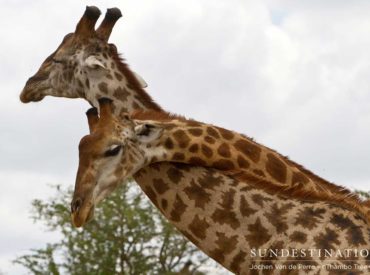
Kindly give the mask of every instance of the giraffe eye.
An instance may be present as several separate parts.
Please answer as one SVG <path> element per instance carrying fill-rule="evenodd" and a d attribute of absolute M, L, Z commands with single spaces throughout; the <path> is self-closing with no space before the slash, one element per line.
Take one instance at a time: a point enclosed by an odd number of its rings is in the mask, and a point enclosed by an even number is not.
<path fill-rule="evenodd" d="M 112 145 L 104 154 L 105 157 L 108 157 L 115 156 L 119 153 L 122 148 L 122 145 Z"/>

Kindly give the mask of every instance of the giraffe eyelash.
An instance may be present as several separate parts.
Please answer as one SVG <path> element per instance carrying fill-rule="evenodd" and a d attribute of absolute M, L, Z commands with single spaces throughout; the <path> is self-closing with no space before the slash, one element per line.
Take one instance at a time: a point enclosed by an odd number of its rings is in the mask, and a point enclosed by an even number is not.
<path fill-rule="evenodd" d="M 105 158 L 106 157 L 116 156 L 120 151 L 122 147 L 122 145 L 112 145 L 109 150 L 107 150 L 104 154 Z"/>

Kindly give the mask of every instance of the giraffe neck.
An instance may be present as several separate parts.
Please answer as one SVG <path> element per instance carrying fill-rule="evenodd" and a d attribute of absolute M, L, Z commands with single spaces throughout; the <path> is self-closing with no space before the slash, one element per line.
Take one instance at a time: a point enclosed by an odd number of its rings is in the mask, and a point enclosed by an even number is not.
<path fill-rule="evenodd" d="M 324 180 L 284 157 L 275 151 L 262 145 L 243 135 L 211 125 L 175 117 L 170 117 L 163 113 L 158 114 L 161 119 L 157 119 L 153 112 L 139 112 L 133 115 L 139 124 L 158 122 L 158 126 L 164 130 L 159 140 L 147 148 L 145 145 L 146 156 L 151 156 L 146 160 L 146 164 L 157 162 L 178 162 L 198 166 L 203 166 L 217 169 L 227 173 L 248 172 L 248 181 L 253 181 L 260 186 L 270 190 L 279 192 L 293 197 L 304 198 L 326 201 L 343 205 L 360 213 L 370 222 L 370 216 L 366 205 L 360 202 L 359 198 L 351 192 Z M 142 120 L 149 114 L 150 121 Z"/>
<path fill-rule="evenodd" d="M 136 110 L 153 110 L 161 112 L 163 110 L 151 97 L 144 89 L 142 81 L 140 81 L 139 76 L 132 71 L 129 67 L 118 55 L 116 51 L 111 49 L 113 51 L 110 55 L 112 58 L 108 61 L 102 63 L 106 69 L 105 74 L 89 81 L 84 84 L 86 93 L 85 96 L 88 101 L 94 106 L 98 107 L 98 99 L 104 97 L 108 97 L 114 100 L 115 104 L 115 114 L 118 114 L 122 112 L 126 112 L 130 113 Z M 99 58 L 104 59 L 105 55 L 103 52 Z"/>
<path fill-rule="evenodd" d="M 158 164 L 152 166 L 153 183 L 144 182 L 140 180 L 146 173 L 142 170 L 134 176 L 143 190 L 166 217 L 172 223 L 190 240 L 208 255 L 236 274 L 253 274 L 250 267 L 254 264 L 263 264 L 269 259 L 272 264 L 287 263 L 288 257 L 271 258 L 256 255 L 256 250 L 273 249 L 325 249 L 368 248 L 370 243 L 369 226 L 354 212 L 321 201 L 317 202 L 298 200 L 267 192 L 246 181 L 237 180 L 232 177 L 216 173 L 211 169 L 207 170 L 192 167 L 182 164 L 169 168 Z M 320 265 L 330 262 L 328 258 L 321 259 L 316 254 L 312 257 L 297 258 L 297 262 L 302 264 L 309 259 L 313 265 Z M 352 263 L 364 263 L 364 259 L 359 259 Z M 195 174 L 185 174 L 191 170 Z"/>

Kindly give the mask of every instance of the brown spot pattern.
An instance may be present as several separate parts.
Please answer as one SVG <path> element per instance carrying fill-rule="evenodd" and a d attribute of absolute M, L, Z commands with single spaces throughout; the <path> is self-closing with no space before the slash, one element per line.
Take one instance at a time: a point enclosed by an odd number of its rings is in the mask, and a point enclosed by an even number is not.
<path fill-rule="evenodd" d="M 316 227 L 318 223 L 323 217 L 323 215 L 326 211 L 325 209 L 317 208 L 319 209 L 314 209 L 310 207 L 303 207 L 305 208 L 299 210 L 296 218 L 295 225 L 301 225 L 305 228 L 311 230 Z"/>
<path fill-rule="evenodd" d="M 123 78 L 122 74 L 115 72 L 114 74 L 117 80 L 121 81 Z"/>
<path fill-rule="evenodd" d="M 247 217 L 257 212 L 255 211 L 257 210 L 252 209 L 249 205 L 248 201 L 246 200 L 244 196 L 241 196 L 240 199 L 240 210 L 241 214 L 245 217 Z"/>
<path fill-rule="evenodd" d="M 177 127 L 177 125 L 173 123 L 167 123 L 162 126 L 167 130 L 172 130 L 172 129 Z"/>
<path fill-rule="evenodd" d="M 226 143 L 222 143 L 219 147 L 217 151 L 219 155 L 223 157 L 228 158 L 231 156 L 230 148 L 228 144 Z"/>
<path fill-rule="evenodd" d="M 236 141 L 234 145 L 235 148 L 247 157 L 256 163 L 259 161 L 261 152 L 261 149 L 257 146 L 250 142 L 243 139 L 239 139 L 241 140 Z"/>
<path fill-rule="evenodd" d="M 236 191 L 234 189 L 230 189 L 229 192 L 224 192 L 222 196 L 221 206 L 226 209 L 227 208 L 231 209 L 233 207 L 235 198 Z"/>
<path fill-rule="evenodd" d="M 178 194 L 176 196 L 172 211 L 171 210 L 170 217 L 171 221 L 175 222 L 179 222 L 181 221 L 181 217 L 186 210 L 187 206 L 186 205 Z"/>
<path fill-rule="evenodd" d="M 189 163 L 195 166 L 207 166 L 207 163 L 202 159 L 198 157 L 192 157 L 188 159 Z"/>
<path fill-rule="evenodd" d="M 206 145 L 205 144 L 201 144 L 201 150 L 205 157 L 206 156 L 208 158 L 212 157 L 213 153 L 212 149 Z"/>
<path fill-rule="evenodd" d="M 211 252 L 212 258 L 216 259 L 219 262 L 223 262 L 225 258 L 226 255 L 231 253 L 234 251 L 238 241 L 237 240 L 237 236 L 227 237 L 224 233 L 218 232 L 216 232 L 217 238 L 217 239 L 215 243 L 217 246 L 217 248 Z"/>
<path fill-rule="evenodd" d="M 205 142 L 209 143 L 210 144 L 214 144 L 215 143 L 215 139 L 209 136 L 205 136 L 204 138 Z"/>
<path fill-rule="evenodd" d="M 340 241 L 338 239 L 338 234 L 334 231 L 328 228 L 326 228 L 325 232 L 321 233 L 317 236 L 313 238 L 316 244 L 316 248 L 323 249 L 335 249 L 335 245 L 339 245 L 340 243 Z"/>
<path fill-rule="evenodd" d="M 153 179 L 153 186 L 155 190 L 156 190 L 159 195 L 160 193 L 160 195 L 165 193 L 165 192 L 169 190 L 169 187 L 167 183 L 166 183 L 161 179 Z"/>
<path fill-rule="evenodd" d="M 273 154 L 269 153 L 267 156 L 266 171 L 276 180 L 282 183 L 285 183 L 287 176 L 287 169 L 285 164 Z"/>
<path fill-rule="evenodd" d="M 213 165 L 214 168 L 222 170 L 233 170 L 235 168 L 234 163 L 227 159 L 221 159 L 219 160 L 214 162 Z"/>
<path fill-rule="evenodd" d="M 210 194 L 207 193 L 204 188 L 195 183 L 195 182 L 196 181 L 192 180 L 189 186 L 184 189 L 185 194 L 186 193 L 190 200 L 194 201 L 194 203 L 196 207 L 204 209 L 206 205 L 206 204 L 210 202 Z"/>
<path fill-rule="evenodd" d="M 129 92 L 127 90 L 120 87 L 118 87 L 118 88 L 114 90 L 113 96 L 118 100 L 124 102 L 126 102 L 129 95 Z"/>
<path fill-rule="evenodd" d="M 207 127 L 206 131 L 208 135 L 216 139 L 219 139 L 220 137 L 219 133 L 218 132 L 215 128 L 211 127 Z"/>
<path fill-rule="evenodd" d="M 304 233 L 299 231 L 295 231 L 290 235 L 290 239 L 292 242 L 305 243 L 306 243 L 307 239 L 307 235 Z"/>
<path fill-rule="evenodd" d="M 105 94 L 108 94 L 108 88 L 107 83 L 103 82 L 102 82 L 98 84 L 98 87 L 101 92 Z"/>
<path fill-rule="evenodd" d="M 176 130 L 173 134 L 175 140 L 180 148 L 185 148 L 189 145 L 190 141 L 190 139 L 188 135 L 182 130 Z"/>
<path fill-rule="evenodd" d="M 181 161 L 185 160 L 185 155 L 182 153 L 177 152 L 173 154 L 172 159 L 174 161 Z"/>
<path fill-rule="evenodd" d="M 206 238 L 206 232 L 210 225 L 208 223 L 204 218 L 202 219 L 197 215 L 196 215 L 190 225 L 189 228 L 193 235 L 197 238 L 202 240 Z"/>
<path fill-rule="evenodd" d="M 194 120 L 190 119 L 188 120 L 186 120 L 186 124 L 190 127 L 199 127 L 200 125 L 200 123 Z"/>
<path fill-rule="evenodd" d="M 252 248 L 259 248 L 271 238 L 271 234 L 268 234 L 268 230 L 263 226 L 259 218 L 257 218 L 255 223 L 250 225 L 248 225 L 248 229 L 249 233 L 246 237 L 247 243 L 248 241 L 251 247 Z"/>
<path fill-rule="evenodd" d="M 174 147 L 174 145 L 172 139 L 168 137 L 165 142 L 164 144 L 167 149 L 173 149 Z"/>
<path fill-rule="evenodd" d="M 265 216 L 275 228 L 277 232 L 278 233 L 282 233 L 288 230 L 289 225 L 287 223 L 287 216 L 294 205 L 293 203 L 284 203 L 279 206 L 276 202 L 272 207 L 270 212 L 265 214 Z"/>
<path fill-rule="evenodd" d="M 157 196 L 154 190 L 149 186 L 147 186 L 144 191 L 145 193 L 149 198 L 152 202 L 154 204 L 157 206 Z"/>
<path fill-rule="evenodd" d="M 194 153 L 198 152 L 199 149 L 199 145 L 197 144 L 192 144 L 189 148 L 189 152 Z"/>
<path fill-rule="evenodd" d="M 234 133 L 231 131 L 224 129 L 225 128 L 215 127 L 219 130 L 218 131 L 224 139 L 229 140 L 230 140 L 234 137 Z"/>
<path fill-rule="evenodd" d="M 290 212 L 288 212 L 293 206 L 293 204 L 291 203 L 284 204 L 280 206 L 276 203 L 273 203 L 275 204 L 271 207 L 271 211 L 266 213 L 265 216 L 269 221 L 275 228 L 278 234 L 281 233 L 286 232 L 284 231 L 288 230 L 288 225 L 286 219 L 286 214 Z"/>
<path fill-rule="evenodd" d="M 366 242 L 362 233 L 362 231 L 360 227 L 356 226 L 351 229 L 347 230 L 346 238 L 349 243 L 354 246 L 365 245 L 366 243 Z"/>
<path fill-rule="evenodd" d="M 239 155 L 238 154 L 237 161 L 237 162 L 240 168 L 244 169 L 248 169 L 250 165 L 250 164 L 246 159 Z"/>
<path fill-rule="evenodd" d="M 162 209 L 165 210 L 167 209 L 168 205 L 168 201 L 166 199 L 162 199 L 161 201 Z"/>
<path fill-rule="evenodd" d="M 344 215 L 342 214 L 333 214 L 333 215 L 330 220 L 331 222 L 332 223 L 337 226 L 342 230 L 346 229 L 350 229 L 354 227 L 355 227 L 355 225 L 348 217 L 344 217 Z"/>
<path fill-rule="evenodd" d="M 202 135 L 203 134 L 203 130 L 200 128 L 191 128 L 188 130 L 191 135 L 198 137 Z"/>
<path fill-rule="evenodd" d="M 232 260 L 230 267 L 233 272 L 237 274 L 241 273 L 241 266 L 242 264 L 245 260 L 247 256 L 248 255 L 244 252 L 243 251 L 239 251 Z"/>
<path fill-rule="evenodd" d="M 211 172 L 213 171 L 207 170 L 206 171 L 204 175 L 198 179 L 198 184 L 199 184 L 205 189 L 209 189 L 214 190 L 214 188 L 219 186 L 222 184 L 222 180 L 220 176 L 215 176 L 215 174 Z"/>
<path fill-rule="evenodd" d="M 234 229 L 238 228 L 240 225 L 240 223 L 236 216 L 236 215 L 233 211 L 234 198 L 235 194 L 235 190 L 231 190 L 228 192 L 224 192 L 222 197 L 221 208 L 217 208 L 213 214 L 212 215 L 212 219 L 216 222 L 220 224 L 227 224 Z"/>
<path fill-rule="evenodd" d="M 172 167 L 170 167 L 167 172 L 167 175 L 170 180 L 174 183 L 176 183 L 176 184 L 180 182 L 180 180 L 184 177 L 182 171 L 180 169 L 176 169 Z"/>
<path fill-rule="evenodd" d="M 260 194 L 253 194 L 252 197 L 252 199 L 254 202 L 255 203 L 261 207 L 263 207 L 264 201 L 264 197 Z"/>

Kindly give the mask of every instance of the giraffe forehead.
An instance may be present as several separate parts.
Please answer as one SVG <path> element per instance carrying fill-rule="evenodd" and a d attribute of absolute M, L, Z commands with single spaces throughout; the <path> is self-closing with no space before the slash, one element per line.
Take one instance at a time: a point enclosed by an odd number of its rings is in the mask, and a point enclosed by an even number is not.
<path fill-rule="evenodd" d="M 105 125 L 105 127 L 97 127 L 97 128 L 94 132 L 90 134 L 85 136 L 80 140 L 79 147 L 80 152 L 92 152 L 101 151 L 103 147 L 104 148 L 109 146 L 121 140 L 122 134 L 121 136 L 122 131 L 121 128 L 113 127 L 112 129 L 112 126 Z"/>
<path fill-rule="evenodd" d="M 110 46 L 106 43 L 97 38 L 91 38 L 87 41 L 81 41 L 74 39 L 74 34 L 72 33 L 66 36 L 63 41 L 51 57 L 55 57 L 72 56 L 83 58 L 88 54 L 97 54 L 105 52 L 109 52 Z"/>
<path fill-rule="evenodd" d="M 83 137 L 80 141 L 79 146 L 79 150 L 80 154 L 85 154 L 98 152 L 101 147 L 103 147 L 104 141 L 104 135 L 98 132 L 94 132 L 93 134 L 87 135 Z"/>

